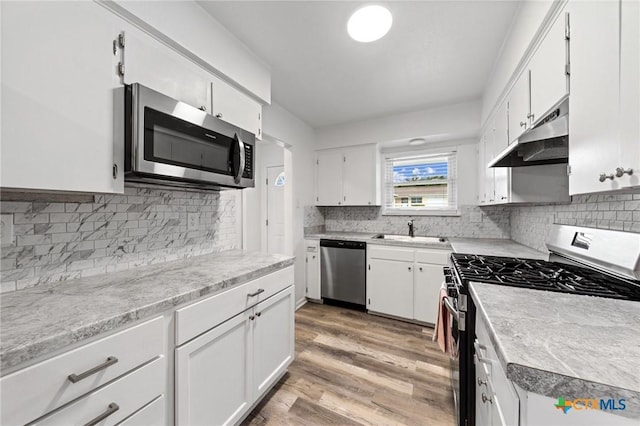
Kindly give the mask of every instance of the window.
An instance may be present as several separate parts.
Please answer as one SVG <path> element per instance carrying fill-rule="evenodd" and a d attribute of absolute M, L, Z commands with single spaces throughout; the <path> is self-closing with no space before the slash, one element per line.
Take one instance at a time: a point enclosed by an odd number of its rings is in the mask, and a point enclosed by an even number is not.
<path fill-rule="evenodd" d="M 446 153 L 433 153 L 387 154 L 384 159 L 384 214 L 432 214 L 453 215 L 458 214 L 456 178 L 456 153 L 451 151 Z"/>

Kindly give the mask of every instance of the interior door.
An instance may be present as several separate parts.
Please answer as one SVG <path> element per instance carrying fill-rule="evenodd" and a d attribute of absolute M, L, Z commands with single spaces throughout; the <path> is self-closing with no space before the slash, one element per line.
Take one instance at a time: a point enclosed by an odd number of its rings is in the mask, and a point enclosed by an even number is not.
<path fill-rule="evenodd" d="M 270 253 L 284 253 L 284 186 L 286 182 L 284 171 L 284 167 L 280 165 L 267 167 L 267 192 L 267 251 Z"/>

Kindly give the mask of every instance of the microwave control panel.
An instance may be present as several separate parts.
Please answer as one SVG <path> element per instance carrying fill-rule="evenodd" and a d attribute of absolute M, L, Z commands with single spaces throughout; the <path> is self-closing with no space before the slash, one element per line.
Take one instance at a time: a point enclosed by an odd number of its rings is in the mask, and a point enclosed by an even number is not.
<path fill-rule="evenodd" d="M 245 156 L 245 165 L 242 177 L 249 179 L 253 179 L 253 171 L 254 167 L 253 162 L 253 146 L 248 144 L 244 144 Z"/>

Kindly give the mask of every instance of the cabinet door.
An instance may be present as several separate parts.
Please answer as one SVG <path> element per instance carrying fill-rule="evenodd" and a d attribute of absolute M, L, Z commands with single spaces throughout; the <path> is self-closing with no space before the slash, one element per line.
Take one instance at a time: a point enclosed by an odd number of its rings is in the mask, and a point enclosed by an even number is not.
<path fill-rule="evenodd" d="M 257 139 L 262 139 L 261 128 L 261 111 L 263 106 L 259 103 L 222 80 L 215 78 L 211 84 L 211 114 L 217 116 L 223 120 L 248 131 L 254 134 Z"/>
<path fill-rule="evenodd" d="M 530 62 L 531 125 L 539 120 L 555 105 L 568 94 L 568 77 L 565 71 L 565 66 L 567 62 L 567 42 L 565 34 L 565 13 L 563 12 L 558 15 Z"/>
<path fill-rule="evenodd" d="M 139 83 L 150 88 L 194 107 L 207 109 L 210 74 L 186 58 L 129 23 L 123 21 L 122 30 L 125 34 L 125 74 L 124 79 L 127 84 Z"/>
<path fill-rule="evenodd" d="M 308 298 L 317 300 L 321 299 L 320 265 L 320 258 L 319 241 L 315 240 L 306 242 L 306 295 Z"/>
<path fill-rule="evenodd" d="M 486 186 L 486 178 L 485 180 L 487 166 L 485 162 L 485 144 L 484 135 L 482 135 L 478 143 L 478 158 L 477 162 L 478 166 L 478 176 L 477 183 L 478 197 L 478 201 L 479 205 L 483 205 L 487 204 L 488 199 L 487 195 Z"/>
<path fill-rule="evenodd" d="M 633 175 L 625 174 L 619 178 L 621 187 L 640 186 L 640 79 L 640 5 L 639 1 L 626 0 L 621 2 L 621 58 L 620 79 L 621 97 L 620 101 L 621 109 L 621 134 L 620 159 L 619 166 L 624 170 L 633 169 Z"/>
<path fill-rule="evenodd" d="M 444 281 L 443 266 L 424 263 L 416 263 L 415 279 L 414 286 L 414 319 L 432 324 L 436 324 L 439 304 L 440 287 Z"/>
<path fill-rule="evenodd" d="M 113 175 L 114 164 L 123 162 L 114 155 L 114 135 L 121 136 L 115 129 L 114 112 L 124 114 L 117 99 L 122 90 L 116 70 L 117 57 L 112 54 L 112 44 L 117 35 L 117 18 L 95 2 L 0 2 L 1 16 L 2 153 L 0 163 L 2 187 L 27 189 L 115 193 L 123 192 L 123 164 L 114 180 Z"/>
<path fill-rule="evenodd" d="M 606 179 L 603 183 L 599 181 L 600 174 L 612 175 L 618 166 L 620 117 L 619 101 L 620 86 L 619 70 L 620 52 L 619 46 L 620 24 L 620 2 L 587 2 L 575 1 L 570 3 L 570 60 L 571 66 L 569 107 L 570 111 L 569 129 L 570 139 L 569 162 L 571 169 L 569 180 L 569 194 L 590 193 L 620 188 L 620 181 Z"/>
<path fill-rule="evenodd" d="M 253 324 L 254 330 L 254 344 L 253 359 L 254 363 L 253 386 L 255 390 L 254 399 L 258 397 L 267 391 L 287 368 L 294 358 L 295 333 L 294 328 L 294 313 L 295 309 L 294 292 L 295 287 L 291 286 L 257 305 L 255 309 Z"/>
<path fill-rule="evenodd" d="M 370 259 L 367 274 L 367 308 L 372 311 L 396 316 L 404 318 L 413 318 L 413 263 L 411 262 L 375 259 Z"/>
<path fill-rule="evenodd" d="M 509 142 L 511 143 L 517 139 L 523 132 L 529 128 L 529 120 L 528 116 L 530 111 L 529 78 L 529 71 L 525 70 L 519 77 L 512 89 L 508 97 L 509 135 Z"/>
<path fill-rule="evenodd" d="M 342 174 L 344 158 L 342 152 L 337 150 L 321 151 L 317 152 L 316 171 L 316 189 L 317 193 L 316 200 L 316 205 L 325 206 L 333 206 L 342 205 L 343 201 L 342 188 L 343 181 Z"/>
<path fill-rule="evenodd" d="M 492 148 L 492 158 L 494 158 L 504 150 L 509 145 L 508 134 L 508 122 L 507 105 L 505 101 L 498 109 L 494 120 Z M 494 174 L 494 195 L 496 203 L 506 203 L 510 201 L 509 192 L 509 180 L 510 168 L 502 167 L 497 168 L 493 168 Z"/>
<path fill-rule="evenodd" d="M 495 174 L 495 168 L 490 168 L 486 165 L 493 159 L 493 128 L 489 127 L 483 136 L 484 154 L 483 168 L 484 188 L 486 200 L 487 204 L 493 204 L 495 201 L 495 188 L 494 184 Z"/>
<path fill-rule="evenodd" d="M 343 203 L 346 205 L 373 205 L 377 204 L 377 196 L 378 180 L 376 172 L 377 166 L 375 146 L 367 146 L 365 147 L 349 149 L 344 151 L 343 178 Z"/>
<path fill-rule="evenodd" d="M 253 394 L 251 390 L 251 359 L 253 352 L 251 337 L 251 310 L 247 310 L 190 342 L 176 349 L 175 366 L 175 381 L 176 423 L 182 425 L 223 425 L 236 423 L 251 405 Z"/>

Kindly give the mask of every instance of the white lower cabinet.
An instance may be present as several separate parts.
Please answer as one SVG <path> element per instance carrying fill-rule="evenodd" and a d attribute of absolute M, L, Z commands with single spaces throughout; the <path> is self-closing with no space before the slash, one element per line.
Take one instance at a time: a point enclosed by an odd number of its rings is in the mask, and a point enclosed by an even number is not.
<path fill-rule="evenodd" d="M 320 253 L 319 240 L 305 240 L 305 247 L 306 257 L 305 261 L 306 267 L 305 273 L 306 285 L 306 298 L 314 300 L 320 300 L 321 296 Z"/>
<path fill-rule="evenodd" d="M 166 400 L 165 396 L 160 396 L 126 419 L 117 426 L 143 426 L 160 425 L 165 423 L 165 410 Z"/>
<path fill-rule="evenodd" d="M 182 425 L 224 425 L 237 423 L 261 396 L 279 379 L 294 358 L 294 287 L 289 285 L 286 289 L 251 307 L 176 349 L 175 367 L 176 405 L 176 423 Z"/>
<path fill-rule="evenodd" d="M 440 287 L 444 279 L 443 268 L 447 263 L 450 251 L 442 249 L 427 249 L 367 244 L 367 307 L 370 311 L 402 318 L 411 319 L 432 324 L 436 323 L 438 308 Z"/>

